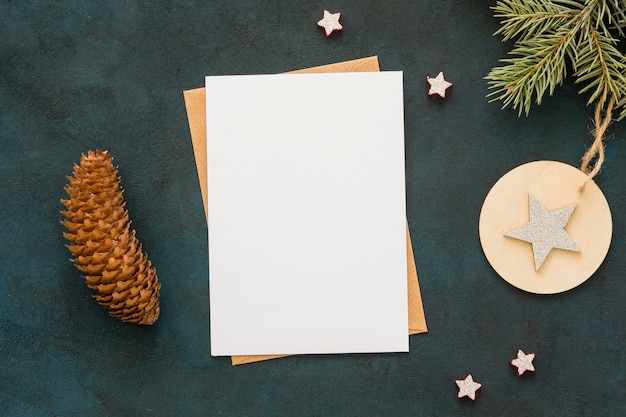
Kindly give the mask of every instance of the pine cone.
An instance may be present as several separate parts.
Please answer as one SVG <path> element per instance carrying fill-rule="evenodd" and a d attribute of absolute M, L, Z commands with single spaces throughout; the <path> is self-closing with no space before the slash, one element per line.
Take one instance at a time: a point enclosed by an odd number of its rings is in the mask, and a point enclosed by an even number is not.
<path fill-rule="evenodd" d="M 66 220 L 60 222 L 69 230 L 62 235 L 70 242 L 67 246 L 74 257 L 71 261 L 83 274 L 88 287 L 99 292 L 93 297 L 114 316 L 125 322 L 150 325 L 156 321 L 160 313 L 159 299 L 160 285 L 155 271 L 130 227 L 130 222 L 123 198 L 123 190 L 120 185 L 117 168 L 112 165 L 113 159 L 106 151 L 89 151 L 87 155 L 82 155 L 80 165 L 74 165 L 73 169 L 74 177 L 67 176 L 69 183 L 65 188 L 70 200 L 60 200 L 67 210 L 61 212 Z"/>

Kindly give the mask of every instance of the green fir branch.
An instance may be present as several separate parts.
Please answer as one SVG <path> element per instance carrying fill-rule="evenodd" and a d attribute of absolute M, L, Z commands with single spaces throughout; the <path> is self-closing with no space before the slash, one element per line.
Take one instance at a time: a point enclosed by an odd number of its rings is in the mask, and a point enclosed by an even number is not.
<path fill-rule="evenodd" d="M 592 37 L 588 40 L 591 44 L 586 48 L 580 48 L 582 52 L 579 56 L 575 63 L 577 69 L 574 74 L 576 78 L 576 83 L 588 83 L 579 91 L 581 94 L 589 91 L 593 91 L 589 99 L 587 104 L 591 104 L 599 100 L 602 106 L 607 103 L 611 93 L 618 99 L 626 96 L 626 64 L 623 55 L 616 47 L 617 41 L 605 35 L 591 27 L 590 30 Z"/>
<path fill-rule="evenodd" d="M 620 119 L 626 117 L 626 59 L 617 47 L 618 42 L 613 33 L 623 36 L 626 25 L 626 0 L 500 0 L 494 8 L 494 15 L 503 19 L 500 29 L 493 35 L 502 35 L 504 40 L 516 39 L 514 48 L 509 54 L 513 56 L 499 61 L 505 65 L 493 68 L 486 78 L 492 91 L 488 96 L 491 101 L 501 100 L 504 108 L 509 107 L 528 115 L 533 101 L 540 105 L 545 93 L 552 95 L 556 87 L 561 85 L 567 75 L 568 61 L 571 66 L 577 84 L 584 84 L 578 93 L 590 93 L 588 104 L 600 102 L 602 106 L 614 95 L 617 109 L 621 109 Z"/>
<path fill-rule="evenodd" d="M 626 24 L 626 0 L 608 0 L 599 2 L 604 4 L 602 4 L 597 17 L 598 21 L 603 21 L 606 19 L 608 26 L 616 29 L 622 38 L 625 34 L 623 30 Z"/>
<path fill-rule="evenodd" d="M 503 35 L 503 41 L 507 41 L 510 39 L 517 38 L 521 41 L 534 37 L 540 36 L 545 32 L 551 31 L 553 27 L 563 24 L 577 15 L 568 8 L 562 5 L 551 2 L 518 2 L 514 0 L 501 0 L 495 8 L 495 17 L 506 19 L 500 22 L 502 26 L 494 35 Z"/>
<path fill-rule="evenodd" d="M 493 101 L 500 99 L 504 102 L 503 107 L 513 107 L 520 114 L 529 112 L 534 95 L 539 105 L 546 90 L 552 94 L 556 86 L 561 84 L 566 75 L 565 54 L 567 53 L 566 42 L 569 38 L 565 38 L 557 34 L 550 37 L 545 37 L 540 41 L 529 40 L 509 53 L 515 57 L 500 60 L 508 65 L 494 68 L 487 77 L 495 91 L 491 92 L 488 96 Z"/>

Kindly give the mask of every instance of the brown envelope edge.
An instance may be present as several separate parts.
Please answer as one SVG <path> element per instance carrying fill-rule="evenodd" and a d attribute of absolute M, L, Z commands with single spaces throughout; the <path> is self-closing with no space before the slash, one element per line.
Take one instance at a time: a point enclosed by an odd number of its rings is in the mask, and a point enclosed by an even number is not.
<path fill-rule="evenodd" d="M 189 124 L 205 213 L 208 219 L 207 167 L 206 138 L 206 95 L 205 87 L 183 91 Z M 407 261 L 409 330 L 409 335 L 427 332 L 426 324 L 411 240 L 407 222 Z M 365 58 L 310 68 L 289 72 L 293 73 L 318 73 L 341 72 L 380 72 L 377 56 Z M 288 355 L 248 355 L 244 356 L 231 356 L 232 364 L 237 365 L 283 357 Z"/>

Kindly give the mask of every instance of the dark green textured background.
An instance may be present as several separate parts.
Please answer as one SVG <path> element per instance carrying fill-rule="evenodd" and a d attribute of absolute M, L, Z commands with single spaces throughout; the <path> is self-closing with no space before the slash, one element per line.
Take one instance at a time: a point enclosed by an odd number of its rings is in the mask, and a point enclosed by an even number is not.
<path fill-rule="evenodd" d="M 495 1 L 457 0 L 385 2 L 361 1 L 314 2 L 310 1 L 22 1 L 0 0 L 0 416 L 498 416 L 620 416 L 626 414 L 625 300 L 626 129 L 623 123 L 611 125 L 606 164 L 597 180 L 612 208 L 615 239 L 600 271 L 582 286 L 556 297 L 524 294 L 499 278 L 484 258 L 478 238 L 478 216 L 485 195 L 496 180 L 511 168 L 532 160 L 551 159 L 577 165 L 590 140 L 592 110 L 570 80 L 526 119 L 487 101 L 485 76 L 510 47 L 491 35 L 499 25 L 489 8 Z M 202 86 L 204 75 L 274 73 L 378 54 L 382 70 L 404 70 L 407 206 L 429 333 L 412 337 L 410 354 L 301 356 L 235 368 L 227 358 L 209 357 L 207 232 L 181 91 Z M 111 318 L 97 305 L 69 260 L 59 221 L 65 178 L 83 151 L 107 148 L 116 158 L 134 226 L 162 281 L 162 316 L 152 328 L 128 325 Z M 470 372 L 484 384 L 475 403 L 457 399 L 454 381 Z M 342 12 L 345 31 L 328 39 L 316 25 L 324 8 Z M 425 77 L 443 71 L 454 84 L 446 101 L 427 96 Z M 537 353 L 535 374 L 519 378 L 508 362 L 519 348 Z"/>

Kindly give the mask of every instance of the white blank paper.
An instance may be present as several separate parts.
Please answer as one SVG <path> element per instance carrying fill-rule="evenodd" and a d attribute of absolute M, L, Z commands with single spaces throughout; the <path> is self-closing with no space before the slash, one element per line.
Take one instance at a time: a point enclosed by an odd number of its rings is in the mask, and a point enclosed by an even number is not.
<path fill-rule="evenodd" d="M 232 355 L 385 352 L 408 351 L 407 273 L 402 72 L 397 72 L 361 73 L 223 76 L 206 77 L 211 352 L 213 356 Z"/>

